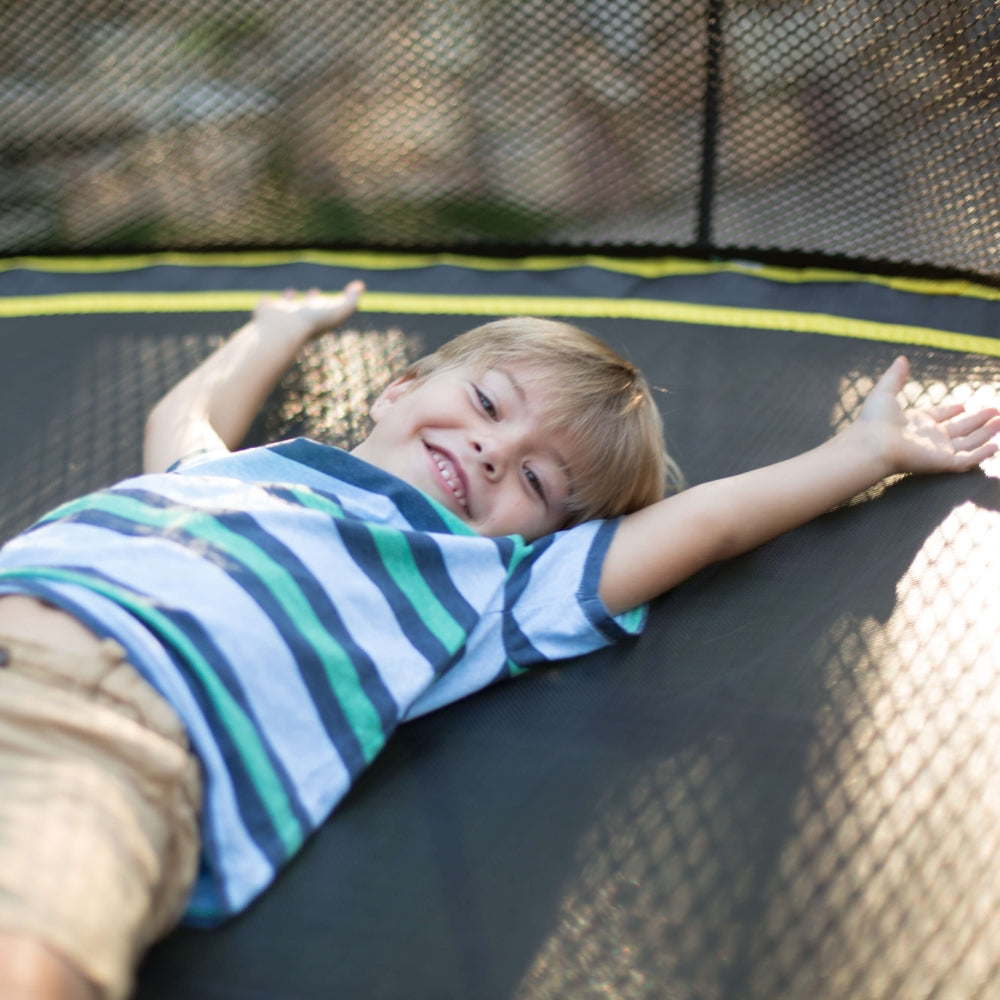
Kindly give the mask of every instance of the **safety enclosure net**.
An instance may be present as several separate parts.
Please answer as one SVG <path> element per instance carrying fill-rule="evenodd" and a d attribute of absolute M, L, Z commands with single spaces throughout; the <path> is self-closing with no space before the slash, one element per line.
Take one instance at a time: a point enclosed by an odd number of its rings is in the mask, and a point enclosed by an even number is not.
<path fill-rule="evenodd" d="M 842 257 L 1000 276 L 1000 194 L 995 173 L 1000 157 L 1000 10 L 992 0 L 451 0 L 383 0 L 344 4 L 313 0 L 6 0 L 0 11 L 0 254 L 299 246 L 462 249 L 651 248 Z"/>

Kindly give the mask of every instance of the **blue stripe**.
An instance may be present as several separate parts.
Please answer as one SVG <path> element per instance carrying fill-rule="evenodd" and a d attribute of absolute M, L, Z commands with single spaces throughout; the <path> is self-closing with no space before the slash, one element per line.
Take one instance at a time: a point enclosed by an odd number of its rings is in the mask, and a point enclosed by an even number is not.
<path fill-rule="evenodd" d="M 292 575 L 297 586 L 323 626 L 325 633 L 345 652 L 344 661 L 333 665 L 346 667 L 354 672 L 362 689 L 376 710 L 384 739 L 391 733 L 398 721 L 398 709 L 374 663 L 367 654 L 356 646 L 345 628 L 339 612 L 321 585 L 295 553 L 263 528 L 251 515 L 241 512 L 216 515 L 217 522 L 255 544 L 266 556 Z M 249 593 L 275 626 L 294 657 L 304 681 L 315 701 L 328 732 L 352 775 L 360 773 L 367 764 L 367 759 L 341 705 L 328 681 L 323 656 L 301 633 L 295 623 L 253 571 L 230 559 L 233 566 L 225 569 Z"/>
<path fill-rule="evenodd" d="M 538 651 L 518 625 L 513 614 L 504 614 L 503 627 L 504 645 L 508 658 L 516 668 L 523 670 L 547 659 Z M 515 608 L 530 583 L 531 571 L 537 559 L 553 542 L 555 536 L 549 535 L 532 542 L 529 548 L 532 558 L 520 558 L 509 573 L 504 604 L 507 610 Z M 497 680 L 513 675 L 508 661 L 496 675 Z M 507 567 L 519 551 L 515 547 L 508 555 Z M 522 554 L 529 550 L 521 549 Z"/>
<path fill-rule="evenodd" d="M 226 761 L 230 763 L 230 772 L 240 814 L 251 837 L 274 867 L 278 868 L 291 854 L 275 826 L 237 747 L 230 737 L 223 718 L 219 716 L 214 702 L 198 681 L 197 677 L 184 670 L 179 658 L 165 643 L 166 652 L 178 667 L 178 671 L 192 692 Z M 298 795 L 298 789 L 274 751 L 260 722 L 253 713 L 231 675 L 229 665 L 210 636 L 189 613 L 169 611 L 158 607 L 159 613 L 178 627 L 196 647 L 211 668 L 233 694 L 240 706 L 255 723 L 269 762 L 280 782 L 299 827 L 299 844 L 305 839 L 313 824 Z"/>
<path fill-rule="evenodd" d="M 363 490 L 389 499 L 412 527 L 417 531 L 451 534 L 475 534 L 475 532 L 414 486 L 344 451 L 302 438 L 272 446 L 271 450 L 283 457 L 335 478 L 342 479 Z"/>
<path fill-rule="evenodd" d="M 387 601 L 403 634 L 414 650 L 427 660 L 438 676 L 449 669 L 460 657 L 464 649 L 464 644 L 456 650 L 449 650 L 425 623 L 420 613 L 410 598 L 399 586 L 383 562 L 372 535 L 371 527 L 362 523 L 357 525 L 343 524 L 340 535 L 347 552 Z M 450 601 L 441 601 L 466 636 L 476 617 L 475 612 L 452 586 L 448 586 Z M 436 545 L 429 543 L 426 550 L 440 562 L 440 553 Z M 438 585 L 447 577 L 429 583 L 442 598 Z"/>
<path fill-rule="evenodd" d="M 595 535 L 585 560 L 581 588 L 581 593 L 594 595 L 593 600 L 581 602 L 584 612 L 592 625 L 604 638 L 613 643 L 628 637 L 632 634 L 622 628 L 607 612 L 598 596 L 600 577 L 606 553 L 621 519 L 602 521 Z M 644 619 L 644 614 L 636 620 L 636 624 L 640 625 Z"/>
<path fill-rule="evenodd" d="M 293 656 L 326 730 L 349 772 L 355 776 L 364 769 L 369 759 L 326 676 L 326 664 L 318 651 L 301 633 L 299 628 L 257 573 L 222 548 L 212 545 L 203 554 L 244 590 L 271 621 Z M 398 709 L 374 663 L 349 637 L 338 612 L 323 588 L 294 552 L 260 526 L 252 516 L 240 510 L 213 514 L 193 508 L 200 515 L 213 518 L 220 525 L 244 538 L 290 575 L 331 639 L 345 650 L 345 664 L 356 673 L 360 686 L 378 714 L 383 743 L 398 722 Z M 187 512 L 191 508 L 176 505 L 167 498 L 137 490 L 117 490 L 117 494 L 128 496 L 150 506 Z M 172 537 L 184 543 L 191 539 L 203 550 L 206 541 L 182 528 L 175 532 L 163 532 L 163 537 Z"/>
<path fill-rule="evenodd" d="M 217 547 L 211 547 L 202 554 L 240 586 L 271 619 L 292 653 L 303 681 L 313 698 L 327 733 L 350 773 L 355 776 L 366 767 L 366 759 L 357 737 L 332 689 L 326 681 L 324 666 L 312 646 L 302 640 L 291 621 L 256 575 Z M 60 524 L 72 521 L 97 527 L 130 536 L 141 537 L 148 532 L 148 527 L 105 512 L 84 510 L 63 518 Z M 160 537 L 173 539 L 181 544 L 192 537 L 185 530 L 162 531 Z M 235 696 L 229 664 L 223 669 L 217 667 L 220 679 Z M 204 548 L 204 539 L 196 538 L 197 542 Z M 244 700 L 240 694 L 240 704 L 244 706 Z"/>

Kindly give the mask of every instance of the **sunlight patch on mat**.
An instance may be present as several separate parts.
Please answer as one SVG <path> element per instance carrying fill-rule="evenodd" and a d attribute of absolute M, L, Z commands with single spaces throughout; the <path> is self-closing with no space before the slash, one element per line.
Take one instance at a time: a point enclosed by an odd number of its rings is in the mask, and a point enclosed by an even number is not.
<path fill-rule="evenodd" d="M 1000 405 L 1000 392 L 995 363 L 981 365 L 971 361 L 961 370 L 961 381 L 956 382 L 953 364 L 946 371 L 937 371 L 935 366 L 929 363 L 922 367 L 920 371 L 914 370 L 904 386 L 899 398 L 909 407 L 934 407 L 946 402 L 962 403 L 969 410 Z M 831 417 L 832 430 L 839 431 L 856 418 L 864 401 L 875 385 L 878 375 L 853 369 L 841 379 L 837 405 Z"/>
<path fill-rule="evenodd" d="M 422 353 L 419 341 L 394 328 L 384 331 L 365 331 L 347 330 L 322 337 L 308 345 L 295 365 L 284 378 L 264 411 L 263 422 L 265 439 L 274 440 L 302 436 L 349 450 L 366 436 L 370 427 L 369 414 L 371 404 L 387 383 Z"/>
<path fill-rule="evenodd" d="M 689 748 L 668 759 L 640 768 L 631 784 L 612 791 L 600 807 L 600 820 L 579 840 L 574 857 L 575 875 L 566 887 L 551 929 L 515 993 L 515 1000 L 607 1000 L 661 1000 L 665 996 L 719 1000 L 727 996 L 728 963 L 742 951 L 744 932 L 738 915 L 754 893 L 753 857 L 756 846 L 745 838 L 752 805 L 743 791 L 742 768 L 731 741 L 715 741 L 710 749 Z"/>
<path fill-rule="evenodd" d="M 896 605 L 887 624 L 845 616 L 827 637 L 829 701 L 820 713 L 818 734 L 807 767 L 809 779 L 795 802 L 795 818 L 799 833 L 783 850 L 780 868 L 788 890 L 775 894 L 768 919 L 777 950 L 760 964 L 762 994 L 770 987 L 816 997 L 971 997 L 997 974 L 995 942 L 1000 939 L 1000 687 L 1000 512 L 966 504 L 952 511 L 928 539 L 898 584 Z M 814 957 L 809 966 L 799 960 L 806 951 Z M 809 982 L 796 970 L 811 967 Z"/>

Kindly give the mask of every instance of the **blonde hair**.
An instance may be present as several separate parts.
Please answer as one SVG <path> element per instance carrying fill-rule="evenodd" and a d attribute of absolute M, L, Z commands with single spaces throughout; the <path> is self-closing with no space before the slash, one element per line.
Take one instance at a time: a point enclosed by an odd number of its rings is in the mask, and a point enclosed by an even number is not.
<path fill-rule="evenodd" d="M 614 517 L 635 511 L 683 488 L 683 478 L 678 467 L 666 452 L 661 419 L 646 379 L 638 369 L 597 338 L 568 323 L 531 317 L 515 317 L 487 323 L 468 331 L 411 365 L 407 374 L 420 381 L 437 372 L 466 365 L 478 371 L 520 365 L 541 369 L 554 388 L 550 404 L 545 407 L 544 416 L 554 431 L 566 434 L 572 455 L 572 491 L 568 500 L 571 525 L 590 519 Z"/>

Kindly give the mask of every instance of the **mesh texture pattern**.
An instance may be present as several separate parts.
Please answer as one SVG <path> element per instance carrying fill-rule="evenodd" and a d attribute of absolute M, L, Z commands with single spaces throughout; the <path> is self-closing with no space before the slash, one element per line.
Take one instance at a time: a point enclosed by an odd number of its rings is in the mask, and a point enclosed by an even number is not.
<path fill-rule="evenodd" d="M 297 246 L 484 249 L 628 247 L 797 253 L 926 265 L 998 277 L 1000 197 L 995 171 L 1000 155 L 1000 10 L 993 0 L 482 0 L 387 0 L 347 5 L 305 0 L 137 0 L 8 0 L 0 11 L 0 253 Z"/>

